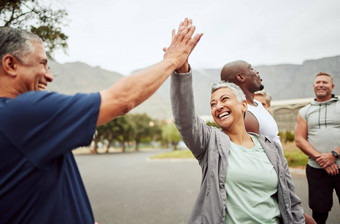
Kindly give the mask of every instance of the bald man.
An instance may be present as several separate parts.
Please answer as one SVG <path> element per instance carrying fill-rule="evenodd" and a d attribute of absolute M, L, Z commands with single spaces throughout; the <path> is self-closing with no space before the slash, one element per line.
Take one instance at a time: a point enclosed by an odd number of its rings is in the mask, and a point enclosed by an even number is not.
<path fill-rule="evenodd" d="M 278 127 L 276 122 L 268 111 L 263 107 L 262 103 L 254 99 L 255 92 L 258 91 L 263 90 L 264 87 L 258 71 L 256 71 L 247 61 L 239 60 L 228 63 L 222 68 L 221 73 L 221 80 L 230 82 L 234 83 L 240 87 L 243 91 L 246 97 L 248 104 L 248 110 L 245 117 L 245 123 L 247 132 L 252 132 L 263 135 L 267 137 L 275 142 L 281 146 L 280 139 L 278 135 Z"/>

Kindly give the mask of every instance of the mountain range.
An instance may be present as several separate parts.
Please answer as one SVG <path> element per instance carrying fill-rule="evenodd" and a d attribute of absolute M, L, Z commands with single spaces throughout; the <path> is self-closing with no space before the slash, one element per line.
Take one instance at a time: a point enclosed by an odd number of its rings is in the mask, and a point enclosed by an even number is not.
<path fill-rule="evenodd" d="M 315 75 L 320 72 L 326 72 L 332 75 L 334 79 L 335 87 L 334 94 L 340 95 L 340 88 L 337 87 L 337 82 L 340 86 L 340 56 L 330 57 L 305 61 L 301 64 L 256 65 L 252 65 L 259 73 L 266 90 L 272 97 L 274 101 L 301 98 L 309 98 L 314 96 L 313 88 L 312 86 Z M 99 67 L 93 67 L 81 62 L 66 63 L 62 64 L 52 60 L 49 65 L 54 76 L 54 82 L 48 86 L 48 90 L 66 94 L 73 94 L 79 92 L 94 92 L 107 88 L 124 76 L 116 72 L 106 70 Z M 210 87 L 213 82 L 219 81 L 220 77 L 220 68 L 204 69 L 197 69 L 193 68 L 193 81 L 196 112 L 200 115 L 206 115 L 210 114 L 210 108 L 209 104 L 210 98 Z M 159 89 L 156 93 L 145 102 L 134 109 L 129 113 L 147 113 L 152 117 L 158 119 L 167 119 L 171 117 L 171 111 L 169 95 L 170 87 L 169 78 Z"/>

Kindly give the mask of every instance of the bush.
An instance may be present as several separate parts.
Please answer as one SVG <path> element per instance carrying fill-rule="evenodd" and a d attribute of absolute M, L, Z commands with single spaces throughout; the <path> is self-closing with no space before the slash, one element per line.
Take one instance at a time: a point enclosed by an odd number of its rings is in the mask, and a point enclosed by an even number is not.
<path fill-rule="evenodd" d="M 306 165 L 308 161 L 308 157 L 298 149 L 296 150 L 294 150 L 284 151 L 284 154 L 287 160 L 288 166 L 291 167 L 306 166 Z"/>
<path fill-rule="evenodd" d="M 280 136 L 281 142 L 287 143 L 288 142 L 294 142 L 295 137 L 294 133 L 291 133 L 293 132 L 287 130 L 286 132 L 281 132 L 281 131 L 277 134 Z"/>
<path fill-rule="evenodd" d="M 295 138 L 295 136 L 292 132 L 288 131 L 286 131 L 285 136 L 285 142 L 293 142 Z"/>

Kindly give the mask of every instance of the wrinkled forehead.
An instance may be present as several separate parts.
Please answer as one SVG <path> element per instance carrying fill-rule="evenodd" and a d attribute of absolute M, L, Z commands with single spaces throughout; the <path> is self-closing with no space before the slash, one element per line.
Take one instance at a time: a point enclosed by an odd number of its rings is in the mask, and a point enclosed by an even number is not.
<path fill-rule="evenodd" d="M 330 76 L 326 75 L 320 75 L 316 77 L 314 81 L 314 83 L 318 82 L 319 81 L 326 81 L 330 83 L 334 83 L 332 82 L 332 78 Z"/>

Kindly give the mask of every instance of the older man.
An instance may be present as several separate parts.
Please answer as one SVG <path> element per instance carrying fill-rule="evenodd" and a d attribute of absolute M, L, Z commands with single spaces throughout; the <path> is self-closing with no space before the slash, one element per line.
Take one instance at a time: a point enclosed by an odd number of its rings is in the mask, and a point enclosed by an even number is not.
<path fill-rule="evenodd" d="M 259 90 L 261 91 L 256 91 L 254 94 L 254 99 L 260 102 L 261 104 L 262 102 L 263 107 L 271 114 L 272 114 L 271 109 L 270 111 L 271 101 L 272 97 L 264 90 Z"/>
<path fill-rule="evenodd" d="M 89 201 L 72 152 L 77 147 L 90 144 L 96 127 L 124 114 L 141 103 L 154 93 L 173 71 L 183 65 L 199 40 L 202 34 L 197 34 L 193 37 L 195 28 L 187 18 L 179 27 L 177 34 L 173 33 L 173 39 L 164 56 L 164 60 L 138 73 L 122 79 L 109 88 L 96 93 L 68 96 L 56 93 L 41 91 L 54 79 L 47 66 L 48 60 L 40 38 L 31 33 L 16 29 L 1 27 L 0 32 L 0 170 L 0 223 L 73 223 L 94 224 L 94 219 Z"/>
<path fill-rule="evenodd" d="M 332 207 L 333 192 L 335 188 L 340 204 L 340 177 L 339 173 L 340 159 L 340 100 L 332 94 L 335 85 L 334 85 L 332 76 L 327 73 L 321 72 L 316 75 L 313 86 L 316 98 L 313 102 L 300 110 L 297 119 L 297 123 L 295 131 L 295 140 L 296 144 L 309 158 L 306 170 L 309 192 L 309 205 L 313 212 L 312 216 L 318 224 L 326 223 L 328 214 Z"/>

